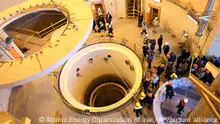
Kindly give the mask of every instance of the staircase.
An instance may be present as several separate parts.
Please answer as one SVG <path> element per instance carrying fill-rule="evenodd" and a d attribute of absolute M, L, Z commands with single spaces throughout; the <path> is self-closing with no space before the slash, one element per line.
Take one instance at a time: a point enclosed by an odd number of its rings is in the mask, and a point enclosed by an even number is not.
<path fill-rule="evenodd" d="M 140 3 L 137 3 L 141 0 L 128 0 L 127 7 L 127 17 L 129 18 L 133 18 L 137 17 L 140 12 L 140 7 L 137 5 Z"/>

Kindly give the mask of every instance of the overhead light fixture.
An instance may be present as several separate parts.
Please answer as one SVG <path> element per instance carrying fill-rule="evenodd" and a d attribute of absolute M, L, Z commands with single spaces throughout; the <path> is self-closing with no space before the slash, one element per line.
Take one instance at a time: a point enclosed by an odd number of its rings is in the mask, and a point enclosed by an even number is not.
<path fill-rule="evenodd" d="M 192 17 L 190 13 L 187 13 L 187 15 L 192 21 L 198 25 L 200 23 L 197 21 L 196 20 L 193 16 Z"/>

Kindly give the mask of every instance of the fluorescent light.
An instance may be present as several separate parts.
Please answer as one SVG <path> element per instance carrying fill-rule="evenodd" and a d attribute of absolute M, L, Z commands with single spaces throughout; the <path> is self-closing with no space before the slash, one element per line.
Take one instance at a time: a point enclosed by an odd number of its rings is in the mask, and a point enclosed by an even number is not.
<path fill-rule="evenodd" d="M 198 23 L 191 15 L 187 14 L 187 15 L 192 21 L 198 25 Z"/>
<path fill-rule="evenodd" d="M 156 2 L 160 2 L 162 0 L 153 0 Z"/>

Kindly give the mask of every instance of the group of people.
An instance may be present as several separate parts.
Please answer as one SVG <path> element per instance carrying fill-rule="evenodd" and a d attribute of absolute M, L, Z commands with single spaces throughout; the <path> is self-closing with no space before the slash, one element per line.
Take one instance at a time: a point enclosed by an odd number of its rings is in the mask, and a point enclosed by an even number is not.
<path fill-rule="evenodd" d="M 105 32 L 108 30 L 108 35 L 111 37 L 113 37 L 113 32 L 112 19 L 112 15 L 109 13 L 107 13 L 105 17 L 103 15 L 100 9 L 98 9 L 98 13 L 96 19 L 97 20 L 93 20 L 93 28 L 94 32 L 98 33 Z M 98 31 L 97 29 L 98 27 Z"/>
<path fill-rule="evenodd" d="M 204 83 L 209 86 L 211 85 L 214 79 L 214 78 L 212 74 L 209 70 L 205 68 L 205 66 L 207 62 L 211 62 L 213 64 L 217 67 L 219 67 L 220 65 L 220 60 L 214 56 L 206 56 L 208 57 L 204 56 L 200 57 L 199 56 L 195 56 L 193 60 L 193 66 L 191 72 L 193 74 Z"/>
<path fill-rule="evenodd" d="M 205 84 L 210 85 L 214 79 L 210 71 L 205 68 L 206 61 L 210 61 L 218 67 L 220 66 L 220 61 L 217 61 L 217 58 L 213 57 L 210 59 L 204 56 L 200 58 L 196 56 L 192 62 L 190 50 L 184 49 L 178 53 L 170 52 L 170 46 L 168 42 L 164 43 L 163 42 L 164 39 L 162 34 L 158 39 L 151 39 L 147 31 L 147 24 L 143 20 L 143 15 L 139 13 L 138 20 L 138 27 L 143 28 L 141 34 L 145 34 L 144 43 L 143 48 L 142 46 L 143 54 L 145 59 L 148 64 L 148 69 L 147 74 L 143 77 L 142 82 L 143 86 L 143 90 L 140 94 L 139 100 L 135 103 L 134 112 L 136 113 L 136 117 L 139 118 L 142 113 L 145 106 L 149 109 L 151 109 L 153 102 L 155 97 L 152 91 L 153 89 L 158 88 L 161 80 L 161 74 L 165 72 L 165 77 L 168 81 L 174 79 L 184 76 L 187 73 L 189 73 L 191 67 L 191 63 L 193 66 L 191 72 L 204 82 Z M 104 19 L 103 15 L 99 10 L 96 20 L 93 21 L 93 30 L 100 33 L 100 32 L 108 30 L 109 36 L 113 36 L 112 17 L 109 12 Z M 170 81 L 166 86 L 166 99 L 171 99 L 175 94 L 174 89 Z M 181 114 L 184 110 L 185 104 L 189 101 L 185 98 L 181 98 L 178 105 L 176 106 L 178 109 L 177 113 Z M 160 60 L 158 61 L 157 66 L 152 67 L 152 63 L 155 57 L 157 50 L 160 56 Z M 153 25 L 158 27 L 159 23 L 158 20 L 154 20 Z M 158 48 L 156 51 L 155 49 L 158 44 Z M 98 27 L 98 30 L 95 29 Z"/>

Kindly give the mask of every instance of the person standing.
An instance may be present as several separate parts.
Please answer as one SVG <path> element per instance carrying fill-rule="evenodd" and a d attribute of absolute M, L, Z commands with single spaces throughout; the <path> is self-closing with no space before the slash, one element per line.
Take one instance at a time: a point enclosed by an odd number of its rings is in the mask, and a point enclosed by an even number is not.
<path fill-rule="evenodd" d="M 171 52 L 170 55 L 170 61 L 172 64 L 173 65 L 175 63 L 176 59 L 176 54 L 173 52 Z"/>
<path fill-rule="evenodd" d="M 141 115 L 142 115 L 143 108 L 139 102 L 136 102 L 135 106 L 133 111 L 136 113 L 136 116 L 139 120 L 140 116 Z"/>
<path fill-rule="evenodd" d="M 153 87 L 158 88 L 160 79 L 155 72 L 154 74 L 153 72 L 152 77 L 152 88 L 155 88 Z"/>
<path fill-rule="evenodd" d="M 104 24 L 103 25 L 102 21 L 100 21 L 100 26 L 98 30 L 99 34 L 101 31 L 106 31 Z"/>
<path fill-rule="evenodd" d="M 106 19 L 107 23 L 111 24 L 112 20 L 112 15 L 108 12 L 106 16 Z"/>
<path fill-rule="evenodd" d="M 152 93 L 148 93 L 146 97 L 146 101 L 148 109 L 151 109 L 153 102 L 153 101 L 155 97 Z"/>
<path fill-rule="evenodd" d="M 180 100 L 178 105 L 176 106 L 178 109 L 177 113 L 180 114 L 181 114 L 182 110 L 184 113 L 184 109 L 185 105 L 188 101 L 188 99 L 184 98 L 186 99 L 182 99 Z"/>
<path fill-rule="evenodd" d="M 108 34 L 110 37 L 114 37 L 113 34 L 113 29 L 112 24 L 109 24 L 108 27 Z"/>
<path fill-rule="evenodd" d="M 164 64 L 160 64 L 157 68 L 156 66 L 157 70 L 157 75 L 159 76 L 164 72 L 165 66 Z"/>
<path fill-rule="evenodd" d="M 145 94 L 148 92 L 150 92 L 149 88 L 151 81 L 149 77 L 146 77 L 143 81 L 143 85 Z"/>
<path fill-rule="evenodd" d="M 96 23 L 94 19 L 93 21 L 93 29 L 95 32 L 96 33 L 97 32 L 96 27 Z"/>
<path fill-rule="evenodd" d="M 99 30 L 100 26 L 100 17 L 97 16 L 96 19 L 96 23 L 98 27 Z"/>
<path fill-rule="evenodd" d="M 147 50 L 147 45 L 145 43 L 142 48 L 143 54 L 146 59 L 146 56 L 148 52 L 149 47 Z"/>
<path fill-rule="evenodd" d="M 143 106 L 145 106 L 146 102 L 146 94 L 143 92 L 141 92 L 140 100 L 140 104 Z"/>
<path fill-rule="evenodd" d="M 163 36 L 161 34 L 158 40 L 158 46 L 159 54 L 161 54 L 162 50 L 163 38 Z"/>
<path fill-rule="evenodd" d="M 156 41 L 157 40 L 154 39 L 150 40 L 151 45 L 150 48 L 153 52 L 156 46 Z"/>
<path fill-rule="evenodd" d="M 143 22 L 143 15 L 139 13 L 138 20 L 138 27 L 141 27 Z"/>
<path fill-rule="evenodd" d="M 172 82 L 169 82 L 166 86 L 166 100 L 169 96 L 169 100 L 170 99 L 175 95 L 174 90 L 172 84 Z"/>
<path fill-rule="evenodd" d="M 166 42 L 163 48 L 165 56 L 166 54 L 166 57 L 169 52 L 170 48 L 170 47 L 168 42 Z"/>
<path fill-rule="evenodd" d="M 147 31 L 147 26 L 145 22 L 143 24 L 143 29 L 141 33 L 142 35 L 143 33 L 147 34 L 146 29 Z"/>
<path fill-rule="evenodd" d="M 154 58 L 154 54 L 155 55 L 154 51 L 151 50 L 149 53 L 147 60 L 148 64 L 148 69 L 151 69 L 151 65 Z"/>

